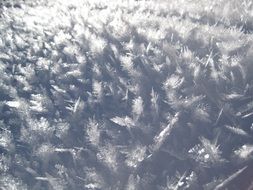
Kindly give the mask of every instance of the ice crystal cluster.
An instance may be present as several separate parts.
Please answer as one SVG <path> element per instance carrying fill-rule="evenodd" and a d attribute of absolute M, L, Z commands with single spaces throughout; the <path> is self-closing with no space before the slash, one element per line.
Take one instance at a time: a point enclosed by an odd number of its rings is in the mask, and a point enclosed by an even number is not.
<path fill-rule="evenodd" d="M 156 0 L 1 0 L 0 5 L 0 190 L 7 190 L 189 190 L 249 190 L 253 189 L 253 23 L 253 4 L 251 0 Z"/>

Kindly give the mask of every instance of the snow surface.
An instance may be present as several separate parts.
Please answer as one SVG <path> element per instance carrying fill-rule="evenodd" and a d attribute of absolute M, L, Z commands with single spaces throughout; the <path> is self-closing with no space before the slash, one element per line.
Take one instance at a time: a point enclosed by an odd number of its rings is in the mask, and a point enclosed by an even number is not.
<path fill-rule="evenodd" d="M 203 190 L 223 189 L 234 190 L 253 190 L 253 47 L 253 2 L 249 0 L 197 0 L 110 0 L 2 0 L 0 6 L 0 190 L 7 190 L 65 190 Z"/>

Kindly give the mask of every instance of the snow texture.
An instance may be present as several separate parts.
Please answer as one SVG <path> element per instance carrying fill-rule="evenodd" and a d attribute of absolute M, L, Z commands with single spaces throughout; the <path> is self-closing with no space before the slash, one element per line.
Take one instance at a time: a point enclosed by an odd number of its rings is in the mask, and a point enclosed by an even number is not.
<path fill-rule="evenodd" d="M 175 190 L 211 190 L 215 189 L 242 190 L 253 190 L 253 59 L 253 2 L 249 0 L 169 0 L 14 0 L 1 0 L 0 5 L 0 190 Z"/>

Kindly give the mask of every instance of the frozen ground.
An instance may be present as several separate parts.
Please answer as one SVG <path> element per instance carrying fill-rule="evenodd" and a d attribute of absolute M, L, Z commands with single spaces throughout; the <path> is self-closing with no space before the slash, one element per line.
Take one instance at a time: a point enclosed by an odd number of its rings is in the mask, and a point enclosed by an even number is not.
<path fill-rule="evenodd" d="M 2 0 L 0 6 L 0 190 L 64 190 L 214 190 L 253 190 L 253 184 L 253 52 L 253 5 L 251 0 L 198 0 L 158 0 L 114 0 L 68 0 L 6 1 Z"/>

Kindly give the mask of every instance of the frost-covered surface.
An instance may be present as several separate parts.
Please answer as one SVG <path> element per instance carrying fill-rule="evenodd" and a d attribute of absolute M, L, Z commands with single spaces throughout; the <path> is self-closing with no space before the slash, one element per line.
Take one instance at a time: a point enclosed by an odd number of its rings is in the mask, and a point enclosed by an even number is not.
<path fill-rule="evenodd" d="M 0 159 L 0 189 L 7 190 L 11 189 L 58 190 L 64 189 L 111 190 L 172 190 L 190 189 L 194 190 L 209 189 L 249 190 L 253 188 L 253 74 L 253 53 L 252 40 L 253 22 L 253 5 L 251 0 L 200 0 L 196 3 L 192 0 L 145 0 L 114 0 L 51 0 L 23 1 L 1 1 L 0 6 Z"/>

